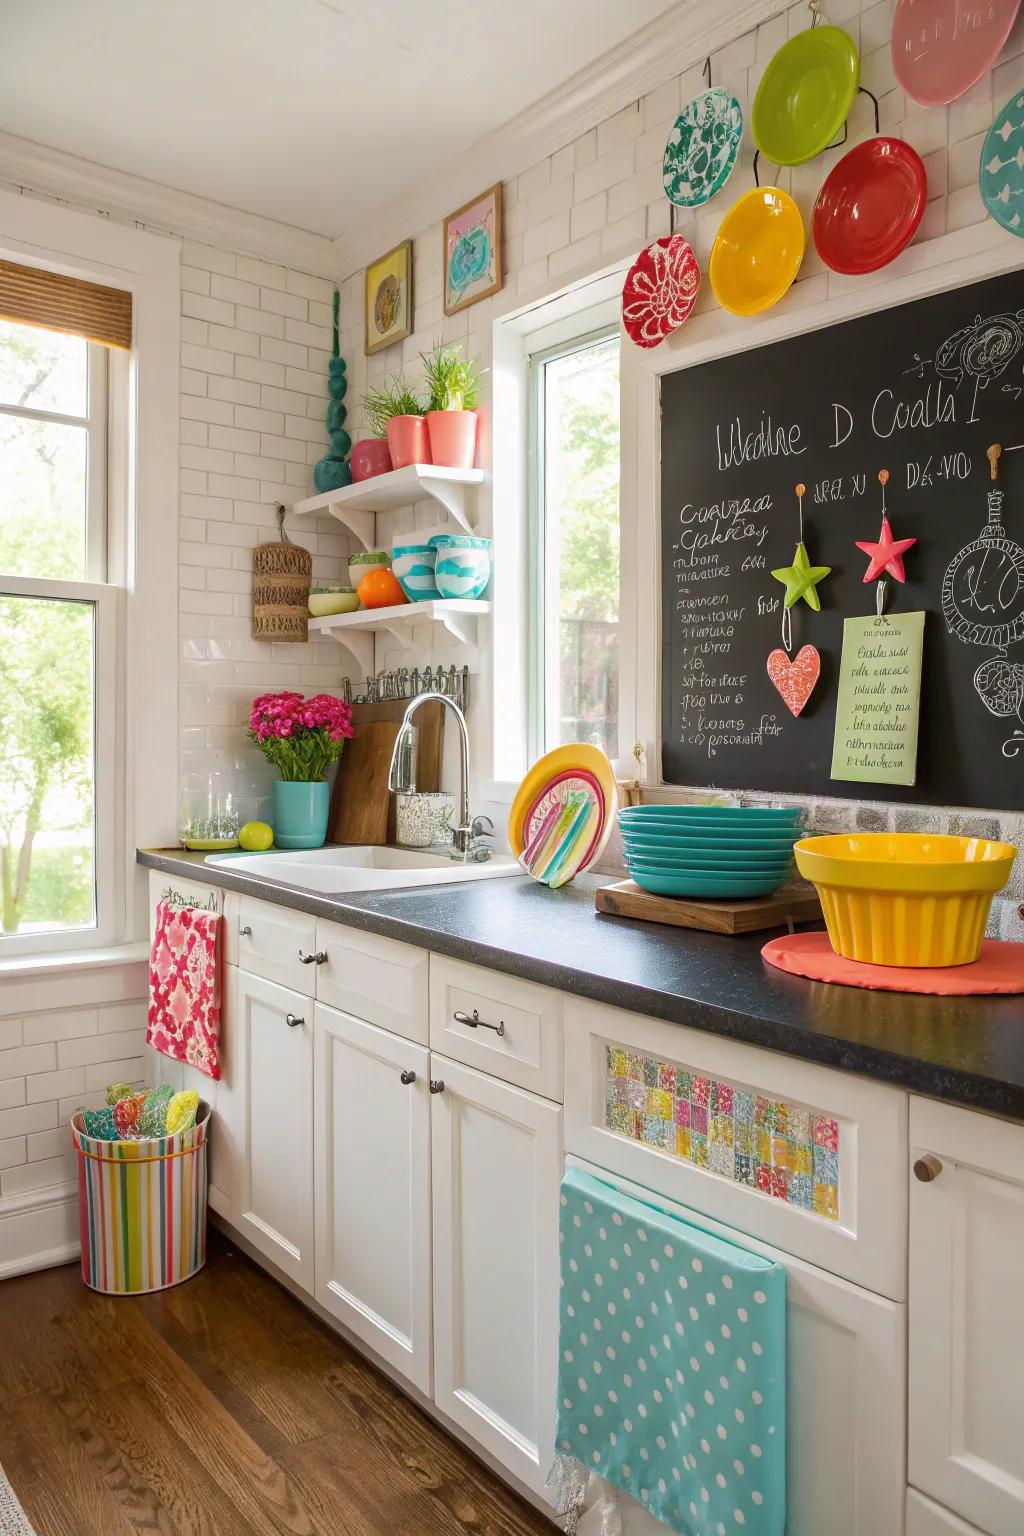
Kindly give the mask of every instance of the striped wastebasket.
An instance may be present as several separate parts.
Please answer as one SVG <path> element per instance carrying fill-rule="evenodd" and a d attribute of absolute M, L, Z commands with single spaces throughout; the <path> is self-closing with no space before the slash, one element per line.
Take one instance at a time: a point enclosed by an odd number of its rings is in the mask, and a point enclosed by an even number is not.
<path fill-rule="evenodd" d="M 208 1104 L 200 1101 L 195 1125 L 174 1135 L 144 1140 L 108 1141 L 87 1136 L 81 1113 L 73 1115 L 72 1128 L 78 1175 L 82 1276 L 86 1285 L 102 1293 L 126 1295 L 159 1291 L 189 1278 L 203 1266 L 206 1256 Z"/>

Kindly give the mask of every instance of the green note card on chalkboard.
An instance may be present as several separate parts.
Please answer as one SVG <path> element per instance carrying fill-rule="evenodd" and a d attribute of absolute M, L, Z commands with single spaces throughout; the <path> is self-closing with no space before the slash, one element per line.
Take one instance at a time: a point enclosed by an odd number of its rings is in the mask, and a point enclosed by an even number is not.
<path fill-rule="evenodd" d="M 914 612 L 890 616 L 847 618 L 844 625 L 831 776 L 835 780 L 913 785 L 916 778 L 919 709 L 925 612 Z"/>

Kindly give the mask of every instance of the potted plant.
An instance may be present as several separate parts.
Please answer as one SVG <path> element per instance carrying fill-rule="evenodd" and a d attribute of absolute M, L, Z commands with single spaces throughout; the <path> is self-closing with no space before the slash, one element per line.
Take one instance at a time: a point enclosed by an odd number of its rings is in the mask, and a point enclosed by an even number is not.
<path fill-rule="evenodd" d="M 307 699 L 292 691 L 261 695 L 252 702 L 248 735 L 282 776 L 272 784 L 274 840 L 278 848 L 299 849 L 321 847 L 326 840 L 331 789 L 324 777 L 327 768 L 339 759 L 345 740 L 353 736 L 351 705 L 323 693 Z"/>
<path fill-rule="evenodd" d="M 364 416 L 371 432 L 378 438 L 386 437 L 392 468 L 398 469 L 414 463 L 431 463 L 431 457 L 423 406 L 400 373 L 378 387 L 367 390 L 363 398 Z"/>
<path fill-rule="evenodd" d="M 429 354 L 421 354 L 428 394 L 427 421 L 433 463 L 455 468 L 472 468 L 475 462 L 478 419 L 476 413 L 479 395 L 479 376 L 475 365 L 471 360 L 463 358 L 460 344 L 437 341 Z"/>

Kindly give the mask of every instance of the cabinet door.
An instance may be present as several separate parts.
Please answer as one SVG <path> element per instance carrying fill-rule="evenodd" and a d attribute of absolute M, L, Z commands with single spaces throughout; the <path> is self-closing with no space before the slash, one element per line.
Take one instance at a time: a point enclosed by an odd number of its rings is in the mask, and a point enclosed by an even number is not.
<path fill-rule="evenodd" d="M 907 1500 L 907 1517 L 906 1536 L 983 1536 L 975 1527 L 970 1527 L 957 1516 L 926 1498 L 913 1489 L 909 1489 Z"/>
<path fill-rule="evenodd" d="M 236 1222 L 239 1171 L 242 1160 L 240 1115 L 244 1101 L 240 1088 L 237 1037 L 237 1013 L 238 993 L 236 967 L 224 967 L 219 1042 L 221 1077 L 216 1083 L 189 1068 L 184 1069 L 195 1079 L 182 1085 L 198 1088 L 201 1097 L 208 1098 L 211 1088 L 214 1093 L 214 1113 L 211 1124 L 209 1160 L 209 1201 L 212 1208 L 231 1222 Z"/>
<path fill-rule="evenodd" d="M 903 1536 L 906 1489 L 905 1421 L 906 1307 L 876 1295 L 659 1196 L 659 1203 L 698 1227 L 783 1264 L 787 1272 L 787 1536 Z M 659 1536 L 665 1529 L 627 1495 L 619 1495 L 625 1536 Z M 644 1187 L 570 1156 L 567 1161 L 643 1199 Z"/>
<path fill-rule="evenodd" d="M 1019 1536 L 1024 1529 L 1024 1330 L 1020 1304 L 1021 1276 L 1024 1272 L 1024 1127 L 961 1109 L 914 1098 L 910 1121 L 912 1161 L 932 1159 L 920 1172 L 936 1175 L 928 1181 L 910 1178 L 910 1483 L 990 1536 Z"/>
<path fill-rule="evenodd" d="M 313 1004 L 309 998 L 244 971 L 238 973 L 236 1028 L 238 1075 L 242 1104 L 239 1116 L 241 1153 L 237 1223 L 240 1231 L 282 1271 L 310 1292 L 313 1287 Z"/>
<path fill-rule="evenodd" d="M 434 1398 L 437 1406 L 526 1484 L 541 1494 L 553 1455 L 556 1376 L 558 1268 L 558 1194 L 562 1163 L 560 1106 L 432 1053 L 431 1074 L 436 1089 L 431 1102 L 434 1271 Z"/>
<path fill-rule="evenodd" d="M 330 1007 L 315 1005 L 315 1084 L 316 1300 L 428 1395 L 430 1391 L 431 1332 L 430 1161 L 428 1050 Z"/>

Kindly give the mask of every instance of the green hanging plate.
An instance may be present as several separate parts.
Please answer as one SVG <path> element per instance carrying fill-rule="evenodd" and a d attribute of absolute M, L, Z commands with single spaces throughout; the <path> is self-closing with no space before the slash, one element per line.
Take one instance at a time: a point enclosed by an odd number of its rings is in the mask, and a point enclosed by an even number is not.
<path fill-rule="evenodd" d="M 1024 236 L 1024 93 L 1017 92 L 994 120 L 985 138 L 980 157 L 979 181 L 982 200 L 988 212 L 1002 227 L 1019 236 Z"/>
<path fill-rule="evenodd" d="M 770 60 L 756 93 L 751 118 L 752 137 L 759 151 L 773 164 L 790 166 L 804 163 L 826 149 L 844 125 L 859 86 L 860 63 L 857 45 L 847 32 L 837 26 L 821 25 L 798 33 L 782 46 Z"/>
<path fill-rule="evenodd" d="M 681 207 L 696 207 L 707 203 L 727 182 L 735 166 L 743 131 L 743 116 L 739 100 L 730 92 L 720 87 L 706 90 L 691 99 L 677 118 L 666 145 L 663 166 L 664 188 L 669 201 Z"/>

